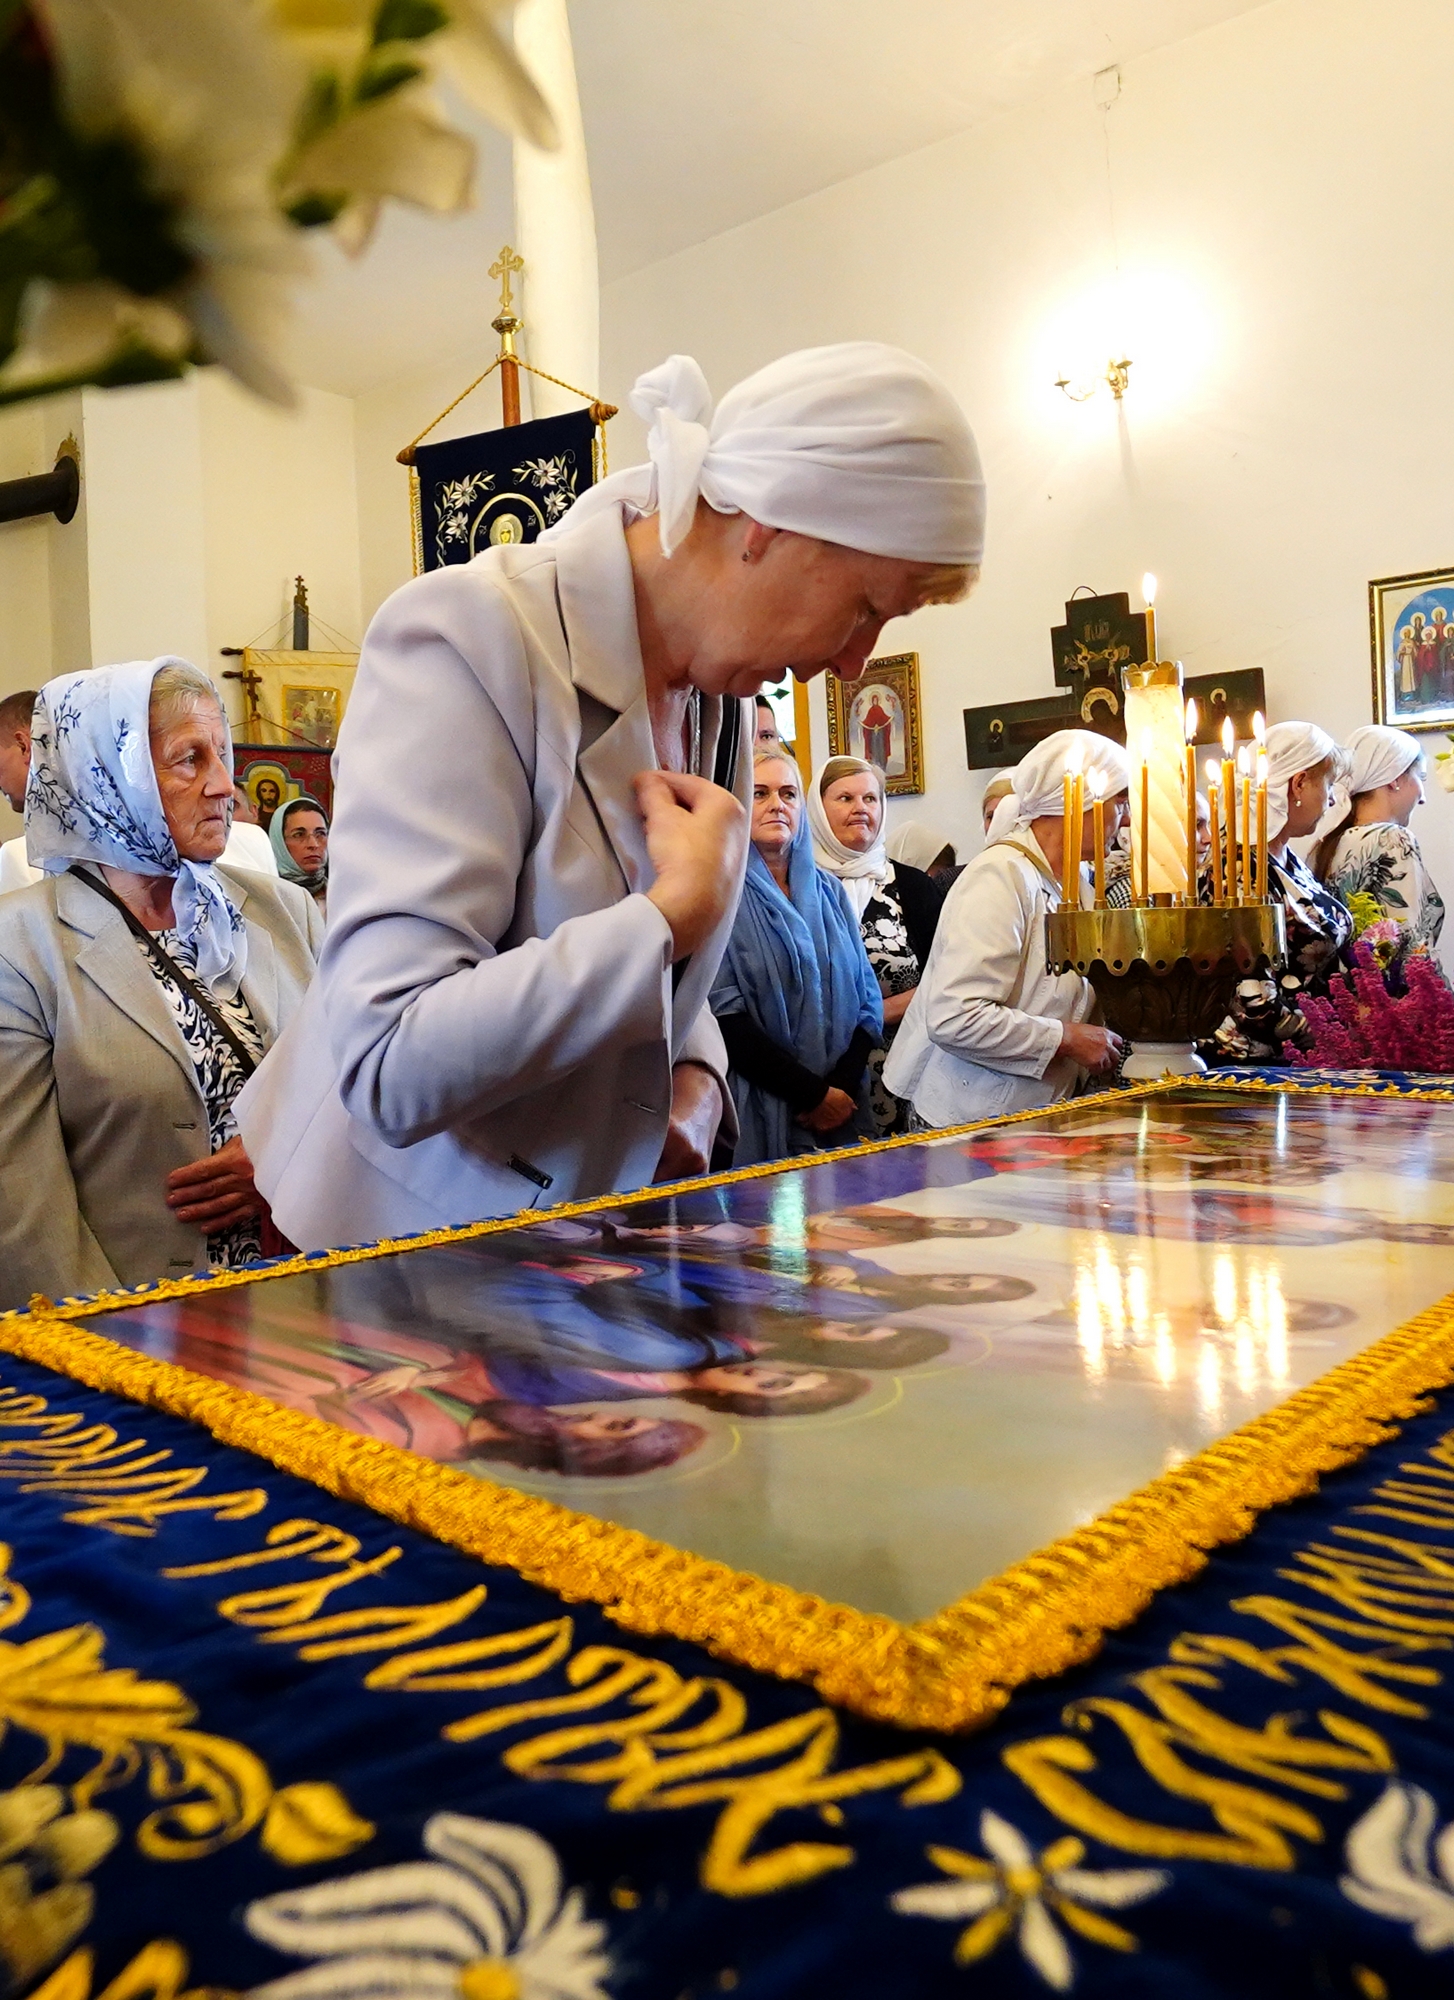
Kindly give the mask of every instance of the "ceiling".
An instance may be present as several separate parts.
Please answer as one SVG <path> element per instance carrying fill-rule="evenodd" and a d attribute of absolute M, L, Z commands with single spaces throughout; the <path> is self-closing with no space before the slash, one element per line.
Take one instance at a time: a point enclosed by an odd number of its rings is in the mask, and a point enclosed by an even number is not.
<path fill-rule="evenodd" d="M 1265 4 L 1263 0 L 895 0 L 738 0 L 724 8 L 695 0 L 571 0 L 570 8 L 593 185 L 603 283 L 1046 92 Z M 509 146 L 497 134 L 480 127 L 479 205 L 447 222 L 395 208 L 365 258 L 352 264 L 326 243 L 319 254 L 319 274 L 302 299 L 296 349 L 299 376 L 312 385 L 352 395 L 480 341 L 487 348 L 495 289 L 484 273 L 511 229 Z"/>

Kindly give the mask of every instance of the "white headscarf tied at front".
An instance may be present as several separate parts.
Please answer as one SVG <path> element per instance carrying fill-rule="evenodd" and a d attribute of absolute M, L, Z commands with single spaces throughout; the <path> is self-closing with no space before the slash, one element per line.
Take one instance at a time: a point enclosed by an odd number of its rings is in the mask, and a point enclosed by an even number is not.
<path fill-rule="evenodd" d="M 1288 815 L 1288 788 L 1292 778 L 1338 755 L 1338 747 L 1333 737 L 1316 725 L 1297 721 L 1272 724 L 1266 734 L 1268 820 L 1268 838 L 1275 841 L 1285 825 Z"/>
<path fill-rule="evenodd" d="M 888 880 L 893 868 L 887 855 L 883 823 L 885 798 L 882 774 L 871 764 L 854 758 L 851 770 L 843 770 L 838 776 L 873 775 L 879 793 L 880 825 L 877 841 L 864 853 L 848 847 L 833 833 L 822 798 L 822 782 L 827 763 L 814 774 L 808 793 L 807 810 L 815 857 L 819 866 L 840 880 L 857 917 L 861 919 L 871 899 Z M 845 763 L 842 758 L 827 761 Z"/>
<path fill-rule="evenodd" d="M 247 935 L 242 915 L 228 899 L 212 864 L 182 860 L 167 827 L 150 748 L 150 703 L 153 678 L 161 668 L 178 662 L 166 657 L 61 676 L 44 685 L 37 700 L 32 737 L 32 758 L 25 802 L 25 834 L 30 860 L 47 875 L 63 874 L 75 861 L 97 863 L 130 873 L 174 877 L 173 904 L 179 938 L 196 948 L 196 977 L 229 998 L 236 992 L 246 967 Z"/>
<path fill-rule="evenodd" d="M 1013 801 L 1017 812 L 1009 827 L 996 836 L 992 819 L 991 838 L 1004 838 L 1007 833 L 1026 829 L 1035 818 L 1063 815 L 1064 805 L 1063 779 L 1072 759 L 1078 756 L 1080 769 L 1087 780 L 1096 775 L 1103 781 L 1102 797 L 1108 799 L 1129 788 L 1131 773 L 1130 758 L 1123 747 L 1094 731 L 1070 730 L 1053 733 L 1030 751 L 1012 773 L 1013 790 L 996 810 L 995 820 L 999 819 L 1001 807 Z M 1085 791 L 1087 811 L 1091 800 L 1088 784 Z"/>
<path fill-rule="evenodd" d="M 934 564 L 979 564 L 984 546 L 985 486 L 974 436 L 947 386 L 916 357 L 887 344 L 865 341 L 801 350 L 770 364 L 729 391 L 714 412 L 706 379 L 695 360 L 677 354 L 639 378 L 628 401 L 649 426 L 649 465 L 631 468 L 592 487 L 541 540 L 558 539 L 611 506 L 624 503 L 638 514 L 658 513 L 662 551 L 669 557 L 691 530 L 699 497 L 721 514 L 744 513 L 757 522 L 872 554 Z"/>

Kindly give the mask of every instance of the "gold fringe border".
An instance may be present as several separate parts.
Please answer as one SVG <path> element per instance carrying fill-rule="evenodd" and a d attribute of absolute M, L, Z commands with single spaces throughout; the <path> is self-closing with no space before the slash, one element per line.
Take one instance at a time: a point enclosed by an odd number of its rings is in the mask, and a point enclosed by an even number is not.
<path fill-rule="evenodd" d="M 1130 1623 L 1162 1589 L 1195 1575 L 1216 1546 L 1245 1538 L 1262 1512 L 1315 1491 L 1320 1476 L 1355 1461 L 1419 1408 L 1421 1398 L 1454 1380 L 1453 1292 L 1306 1388 L 933 1616 L 913 1625 L 854 1610 L 684 1552 L 639 1533 L 437 1463 L 138 1353 L 70 1321 L 98 1310 L 95 1302 L 0 1320 L 0 1347 L 91 1386 L 202 1424 L 210 1433 L 324 1489 L 574 1600 L 592 1601 L 631 1632 L 698 1642 L 741 1666 L 811 1683 L 825 1699 L 878 1720 L 938 1732 L 969 1729 L 990 1720 L 1024 1681 L 1058 1673 L 1095 1655 L 1106 1631 Z M 1254 1088 L 1384 1095 L 1374 1087 L 1255 1083 Z M 114 1296 L 144 1300 L 211 1288 L 217 1280 Z M 510 1219 L 408 1242 L 449 1241 L 519 1224 Z M 565 1215 L 643 1199 L 641 1192 L 551 1211 Z M 711 1178 L 716 1186 L 789 1169 L 786 1164 Z M 1177 1086 L 1175 1079 L 1121 1094 L 1120 1104 Z M 330 1255 L 329 1263 L 382 1254 L 402 1244 Z M 919 1140 L 912 1136 L 827 1157 L 860 1155 Z M 1065 1107 L 1044 1107 L 986 1124 L 1007 1125 Z M 258 1275 L 317 1267 L 313 1258 Z"/>

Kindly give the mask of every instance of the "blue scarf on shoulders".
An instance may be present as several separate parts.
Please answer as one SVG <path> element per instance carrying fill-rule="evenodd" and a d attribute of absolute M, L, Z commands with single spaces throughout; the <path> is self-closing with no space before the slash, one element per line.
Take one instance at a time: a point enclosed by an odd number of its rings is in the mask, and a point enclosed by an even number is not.
<path fill-rule="evenodd" d="M 744 888 L 736 919 L 709 1001 L 716 1016 L 745 1013 L 759 1029 L 813 1073 L 824 1077 L 845 1053 L 858 1026 L 882 1036 L 882 999 L 854 916 L 840 883 L 816 864 L 805 812 L 789 853 L 789 896 L 784 896 L 755 848 L 750 848 Z M 741 1164 L 787 1157 L 792 1150 L 793 1116 L 785 1101 L 734 1076 L 733 1087 L 742 1130 L 736 1157 Z"/>

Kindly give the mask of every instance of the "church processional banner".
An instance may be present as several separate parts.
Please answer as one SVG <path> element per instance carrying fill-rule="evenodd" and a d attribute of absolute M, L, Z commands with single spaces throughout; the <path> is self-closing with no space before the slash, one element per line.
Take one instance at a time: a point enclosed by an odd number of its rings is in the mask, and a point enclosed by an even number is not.
<path fill-rule="evenodd" d="M 531 542 L 563 516 L 573 502 L 594 483 L 594 422 L 589 409 L 417 447 L 415 455 L 416 572 L 467 562 L 490 546 Z"/>

